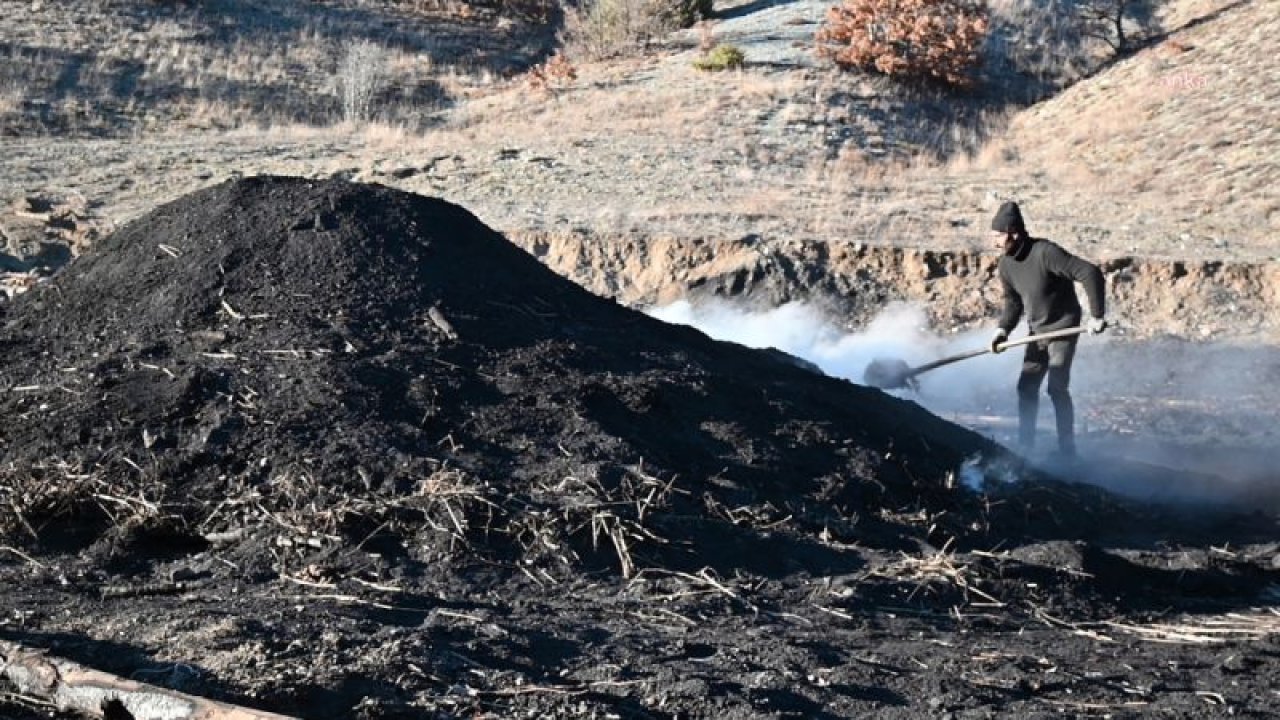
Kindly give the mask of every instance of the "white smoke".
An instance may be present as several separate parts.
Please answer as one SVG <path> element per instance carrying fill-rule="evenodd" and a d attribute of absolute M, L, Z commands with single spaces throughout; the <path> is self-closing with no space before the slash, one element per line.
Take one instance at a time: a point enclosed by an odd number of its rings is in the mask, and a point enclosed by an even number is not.
<path fill-rule="evenodd" d="M 986 348 L 992 331 L 978 330 L 942 336 L 930 329 L 923 306 L 899 302 L 888 306 L 865 327 L 855 331 L 841 326 L 814 306 L 797 302 L 762 311 L 745 311 L 725 301 L 707 301 L 694 305 L 684 300 L 649 311 L 652 316 L 668 322 L 696 327 L 711 337 L 757 348 L 773 347 L 816 364 L 829 375 L 862 384 L 867 367 L 876 359 L 899 359 L 913 367 L 964 352 Z M 908 395 L 939 415 L 988 411 L 995 394 L 1002 394 L 1001 401 L 1011 401 L 1021 354 L 1013 351 L 994 355 L 983 355 L 947 365 L 917 376 L 918 390 L 891 389 L 895 394 Z"/>
<path fill-rule="evenodd" d="M 1280 510 L 1280 492 L 1275 469 L 1280 463 L 1274 440 L 1280 433 L 1280 422 L 1260 405 L 1252 390 L 1269 384 L 1257 368 L 1258 351 L 1236 353 L 1227 348 L 1195 343 L 1110 343 L 1110 334 L 1082 339 L 1070 384 L 1076 400 L 1076 426 L 1082 459 L 1065 466 L 1045 456 L 1055 445 L 1051 401 L 1041 393 L 1039 453 L 1032 459 L 1051 472 L 1137 497 L 1168 501 L 1255 503 Z M 770 310 L 748 311 L 725 301 L 679 302 L 649 311 L 656 319 L 693 326 L 714 338 L 758 348 L 773 347 L 813 363 L 829 375 L 865 385 L 864 371 L 877 358 L 900 359 L 912 367 L 985 347 L 995 327 L 945 334 L 931 330 L 921 304 L 891 304 L 865 327 L 850 329 L 811 305 L 793 302 Z M 995 355 L 986 353 L 919 374 L 917 387 L 886 390 L 916 402 L 936 414 L 1012 447 L 1016 434 L 1016 384 L 1024 349 L 1020 347 Z M 970 488 L 982 483 L 973 468 L 961 469 L 961 481 Z M 1014 332 L 1014 339 L 1026 333 L 1025 325 Z"/>

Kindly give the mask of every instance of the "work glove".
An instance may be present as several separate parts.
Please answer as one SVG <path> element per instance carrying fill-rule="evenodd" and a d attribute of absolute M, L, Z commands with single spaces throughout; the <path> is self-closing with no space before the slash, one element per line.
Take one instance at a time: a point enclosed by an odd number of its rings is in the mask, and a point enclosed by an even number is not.
<path fill-rule="evenodd" d="M 989 348 L 992 353 L 1000 353 L 1004 349 L 998 346 L 1008 339 L 1008 332 L 1002 328 L 996 331 L 989 344 Z"/>
<path fill-rule="evenodd" d="M 1086 328 L 1090 334 L 1099 334 L 1105 331 L 1109 325 L 1105 318 L 1098 317 L 1090 317 L 1086 322 Z"/>

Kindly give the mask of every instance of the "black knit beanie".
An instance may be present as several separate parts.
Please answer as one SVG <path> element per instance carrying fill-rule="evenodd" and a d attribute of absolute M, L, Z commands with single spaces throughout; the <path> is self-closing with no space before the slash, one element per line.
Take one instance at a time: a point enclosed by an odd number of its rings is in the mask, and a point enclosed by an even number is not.
<path fill-rule="evenodd" d="M 1015 202 L 1009 201 L 1002 204 L 992 221 L 991 230 L 1007 233 L 1012 232 L 1025 232 L 1025 225 L 1018 206 Z"/>

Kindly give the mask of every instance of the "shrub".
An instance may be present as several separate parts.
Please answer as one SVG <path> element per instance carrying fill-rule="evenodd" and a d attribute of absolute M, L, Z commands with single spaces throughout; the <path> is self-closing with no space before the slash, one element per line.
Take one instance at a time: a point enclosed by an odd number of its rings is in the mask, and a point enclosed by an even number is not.
<path fill-rule="evenodd" d="M 537 23 L 546 24 L 554 21 L 560 11 L 560 6 L 558 0 L 500 0 L 498 4 L 501 11 L 509 15 Z"/>
<path fill-rule="evenodd" d="M 386 81 L 388 55 L 386 50 L 380 46 L 368 41 L 360 41 L 350 45 L 338 69 L 337 82 L 339 94 L 342 102 L 344 120 L 348 122 L 362 122 L 372 118 L 373 100 Z"/>
<path fill-rule="evenodd" d="M 712 0 L 585 0 L 581 5 L 566 12 L 561 42 L 570 59 L 597 59 L 622 55 L 639 48 L 644 48 L 658 38 L 674 30 L 691 26 L 712 11 Z"/>
<path fill-rule="evenodd" d="M 952 86 L 963 87 L 972 84 L 973 73 L 981 63 L 980 49 L 987 31 L 987 8 L 984 0 L 844 0 L 843 4 L 829 9 L 826 23 L 817 33 L 818 54 L 845 68 L 873 71 L 908 79 L 937 81 Z"/>
<path fill-rule="evenodd" d="M 706 71 L 720 71 L 741 68 L 745 63 L 745 54 L 737 47 L 730 44 L 721 44 L 716 46 L 704 55 L 694 60 L 693 65 L 696 69 Z"/>
<path fill-rule="evenodd" d="M 676 28 L 690 28 L 700 21 L 710 18 L 713 12 L 713 0 L 675 0 L 671 4 L 671 12 Z"/>
<path fill-rule="evenodd" d="M 551 91 L 570 85 L 577 77 L 576 67 L 560 53 L 556 53 L 545 62 L 531 68 L 528 74 L 528 82 L 533 89 L 543 91 Z"/>
<path fill-rule="evenodd" d="M 1087 75 L 1097 66 L 1097 58 L 1082 32 L 1074 0 L 989 0 L 990 24 L 986 42 L 985 70 L 997 76 L 996 81 L 1007 86 L 1019 86 L 1026 95 L 1023 100 L 1032 102 L 1053 93 Z"/>
<path fill-rule="evenodd" d="M 985 74 L 1011 96 L 1023 102 L 1035 102 L 1093 73 L 1109 62 L 1126 54 L 1158 33 L 1157 10 L 1164 0 L 989 0 L 990 18 L 985 50 Z"/>

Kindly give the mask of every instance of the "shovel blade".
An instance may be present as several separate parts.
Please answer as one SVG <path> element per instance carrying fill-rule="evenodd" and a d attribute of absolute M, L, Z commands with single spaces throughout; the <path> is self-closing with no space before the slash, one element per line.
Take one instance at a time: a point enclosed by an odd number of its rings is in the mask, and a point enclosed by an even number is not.
<path fill-rule="evenodd" d="M 864 372 L 864 384 L 881 389 L 914 388 L 912 368 L 903 360 L 895 358 L 876 358 L 868 366 Z"/>

